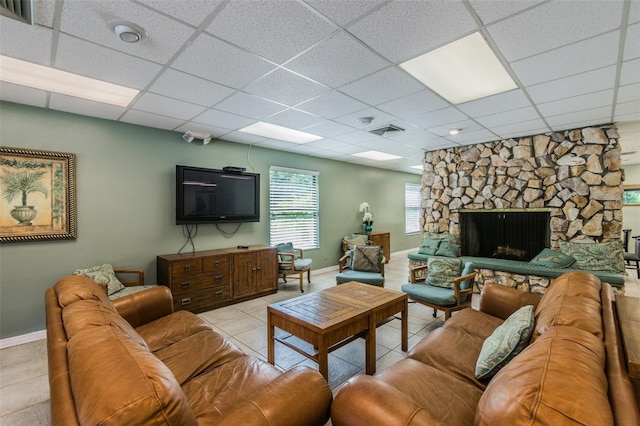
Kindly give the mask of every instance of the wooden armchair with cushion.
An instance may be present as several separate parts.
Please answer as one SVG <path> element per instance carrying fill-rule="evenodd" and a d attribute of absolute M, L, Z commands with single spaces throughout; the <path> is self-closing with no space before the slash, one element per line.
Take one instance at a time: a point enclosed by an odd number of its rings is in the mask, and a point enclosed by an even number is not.
<path fill-rule="evenodd" d="M 384 286 L 385 279 L 384 276 L 384 267 L 386 259 L 380 246 L 356 246 L 339 259 L 339 273 L 336 277 L 336 283 L 339 284 L 354 281 L 377 286 Z"/>
<path fill-rule="evenodd" d="M 287 275 L 299 275 L 299 280 L 300 292 L 304 292 L 303 285 L 303 276 L 306 271 L 308 283 L 310 283 L 310 275 L 312 263 L 312 259 L 304 259 L 303 250 L 301 249 L 294 248 L 292 242 L 279 244 L 277 245 L 278 257 L 278 275 L 282 277 L 285 283 L 287 282 Z"/>
<path fill-rule="evenodd" d="M 471 306 L 473 287 L 476 271 L 470 261 L 465 263 L 459 258 L 440 258 L 434 257 L 428 259 L 427 265 L 414 268 L 411 271 L 410 283 L 403 285 L 400 290 L 408 294 L 409 298 L 416 302 L 431 307 L 434 311 L 433 316 L 436 316 L 437 310 L 445 311 L 445 321 L 450 318 L 451 313 Z M 426 277 L 422 279 L 417 279 L 416 275 L 426 268 Z"/>

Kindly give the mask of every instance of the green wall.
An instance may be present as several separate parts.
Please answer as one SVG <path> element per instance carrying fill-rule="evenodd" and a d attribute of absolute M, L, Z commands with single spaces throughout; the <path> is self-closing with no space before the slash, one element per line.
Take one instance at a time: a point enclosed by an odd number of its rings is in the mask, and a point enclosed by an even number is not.
<path fill-rule="evenodd" d="M 185 242 L 181 227 L 175 224 L 175 164 L 217 168 L 229 165 L 242 166 L 261 174 L 261 222 L 243 224 L 234 236 L 226 237 L 213 225 L 200 225 L 195 241 L 196 251 L 253 244 L 268 244 L 268 172 L 271 165 L 320 171 L 320 249 L 304 251 L 314 261 L 314 270 L 335 265 L 340 254 L 340 236 L 361 230 L 359 204 L 368 200 L 375 218 L 374 230 L 391 232 L 391 252 L 417 247 L 420 242 L 420 235 L 404 235 L 404 182 L 420 183 L 420 176 L 289 153 L 216 140 L 207 146 L 185 143 L 179 133 L 109 121 L 9 103 L 0 103 L 0 144 L 4 146 L 75 153 L 77 162 L 77 203 L 78 239 L 69 240 L 0 244 L 0 338 L 7 338 L 45 329 L 44 292 L 60 278 L 77 269 L 108 262 L 117 267 L 144 268 L 146 283 L 156 283 L 156 255 L 178 252 Z M 235 224 L 220 225 L 223 230 L 234 230 Z"/>
<path fill-rule="evenodd" d="M 640 206 L 623 205 L 622 211 L 623 213 L 623 224 L 622 229 L 632 229 L 631 236 L 640 235 Z M 640 165 L 634 165 L 624 166 L 625 176 L 624 185 L 640 185 Z M 630 240 L 628 248 L 630 251 L 634 251 L 634 240 Z"/>

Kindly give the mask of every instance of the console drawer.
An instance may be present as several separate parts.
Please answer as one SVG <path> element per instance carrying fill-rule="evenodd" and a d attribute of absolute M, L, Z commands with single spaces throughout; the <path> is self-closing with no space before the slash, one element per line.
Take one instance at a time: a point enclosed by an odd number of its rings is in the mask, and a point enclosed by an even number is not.
<path fill-rule="evenodd" d="M 173 262 L 172 267 L 172 280 L 178 280 L 183 278 L 183 277 L 201 273 L 202 271 L 202 258 L 193 258 L 195 259 L 182 260 Z"/>
<path fill-rule="evenodd" d="M 174 310 L 188 310 L 195 313 L 205 311 L 213 308 L 219 305 L 227 303 L 231 300 L 231 289 L 230 285 L 224 285 L 191 292 L 178 297 L 174 297 Z"/>
<path fill-rule="evenodd" d="M 197 291 L 218 286 L 228 285 L 230 283 L 229 274 L 201 274 L 193 276 L 184 275 L 173 281 L 171 287 L 172 293 L 175 295 Z"/>
<path fill-rule="evenodd" d="M 219 274 L 229 274 L 230 270 L 230 255 L 224 255 L 222 256 L 215 256 L 205 257 L 203 260 L 203 271 L 208 273 Z"/>

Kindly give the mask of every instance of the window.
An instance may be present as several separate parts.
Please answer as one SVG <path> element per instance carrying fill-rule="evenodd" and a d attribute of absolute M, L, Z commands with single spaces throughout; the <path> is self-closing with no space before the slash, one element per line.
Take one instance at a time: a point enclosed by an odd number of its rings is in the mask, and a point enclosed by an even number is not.
<path fill-rule="evenodd" d="M 416 233 L 420 232 L 421 196 L 421 188 L 419 184 L 405 183 L 405 233 L 408 234 Z"/>
<path fill-rule="evenodd" d="M 270 171 L 270 242 L 272 246 L 281 243 L 292 242 L 294 247 L 304 249 L 318 248 L 319 212 L 318 179 L 318 172 L 271 166 Z"/>

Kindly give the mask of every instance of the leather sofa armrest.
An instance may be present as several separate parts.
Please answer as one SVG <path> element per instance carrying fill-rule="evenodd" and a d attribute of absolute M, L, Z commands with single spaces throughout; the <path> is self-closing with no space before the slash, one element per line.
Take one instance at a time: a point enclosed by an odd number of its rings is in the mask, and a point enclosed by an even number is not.
<path fill-rule="evenodd" d="M 359 375 L 352 379 L 340 389 L 331 407 L 331 421 L 333 426 L 353 426 L 390 425 L 423 425 L 440 423 L 436 419 L 432 419 L 425 410 L 396 388 L 371 376 Z"/>
<path fill-rule="evenodd" d="M 126 296 L 111 301 L 119 314 L 135 328 L 152 321 L 172 313 L 173 311 L 173 301 L 171 293 L 168 287 L 164 286 L 157 286 Z"/>
<path fill-rule="evenodd" d="M 479 307 L 480 311 L 505 320 L 514 312 L 521 307 L 527 305 L 532 305 L 536 308 L 541 296 L 527 292 L 523 292 L 519 290 L 495 283 L 486 283 L 482 289 Z"/>
<path fill-rule="evenodd" d="M 252 395 L 249 399 L 237 404 L 217 425 L 222 426 L 253 425 L 290 425 L 323 426 L 329 418 L 332 394 L 327 382 L 318 371 L 305 367 L 297 367 L 287 371 Z"/>

